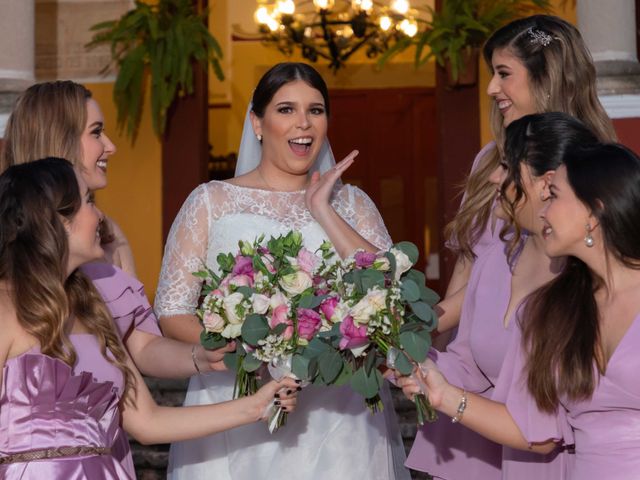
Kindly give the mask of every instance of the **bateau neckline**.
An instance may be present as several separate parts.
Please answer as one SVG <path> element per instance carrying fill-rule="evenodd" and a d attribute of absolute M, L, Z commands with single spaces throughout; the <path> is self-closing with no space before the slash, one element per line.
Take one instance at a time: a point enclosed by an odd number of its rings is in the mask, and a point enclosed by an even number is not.
<path fill-rule="evenodd" d="M 214 180 L 214 182 L 218 182 L 238 189 L 249 190 L 263 193 L 276 194 L 298 194 L 306 192 L 306 188 L 297 190 L 289 191 L 285 191 L 271 190 L 255 187 L 251 187 L 239 185 L 234 184 L 227 181 L 221 180 Z"/>

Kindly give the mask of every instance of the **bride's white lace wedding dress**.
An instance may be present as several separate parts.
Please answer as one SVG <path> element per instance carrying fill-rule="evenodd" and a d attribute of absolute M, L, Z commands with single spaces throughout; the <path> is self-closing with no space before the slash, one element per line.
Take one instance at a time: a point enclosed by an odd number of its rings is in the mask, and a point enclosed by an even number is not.
<path fill-rule="evenodd" d="M 318 480 L 347 478 L 372 480 L 409 479 L 408 471 L 403 466 L 405 456 L 394 411 L 386 387 L 383 396 L 386 407 L 383 413 L 372 415 L 365 406 L 362 397 L 345 387 L 307 387 L 300 393 L 297 410 L 288 417 L 287 425 L 270 436 L 265 423 L 258 423 L 201 439 L 172 444 L 170 456 L 169 478 L 191 480 L 203 479 L 228 480 L 281 479 L 288 478 Z M 327 236 L 305 206 L 304 192 L 275 192 L 236 186 L 225 182 L 213 181 L 195 189 L 185 202 L 172 227 L 166 247 L 156 299 L 156 311 L 159 316 L 194 314 L 200 293 L 200 280 L 191 274 L 200 269 L 203 261 L 212 269 L 220 252 L 237 252 L 239 239 L 253 241 L 259 234 L 276 235 L 298 229 L 303 235 L 306 247 L 314 251 Z M 389 248 L 391 240 L 376 207 L 365 193 L 353 186 L 337 186 L 334 190 L 332 204 L 341 217 L 370 242 L 380 248 Z M 191 377 L 185 405 L 223 402 L 232 398 L 234 374 L 230 372 L 214 373 Z"/>

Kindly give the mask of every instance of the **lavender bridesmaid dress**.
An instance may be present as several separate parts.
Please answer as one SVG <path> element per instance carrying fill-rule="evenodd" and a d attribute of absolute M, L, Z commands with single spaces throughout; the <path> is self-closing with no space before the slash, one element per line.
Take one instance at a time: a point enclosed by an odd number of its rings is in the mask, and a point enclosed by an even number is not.
<path fill-rule="evenodd" d="M 504 364 L 509 366 L 496 388 L 496 393 L 504 397 L 508 409 L 526 439 L 530 442 L 539 442 L 552 438 L 568 444 L 575 442 L 575 455 L 567 455 L 569 460 L 566 465 L 568 480 L 637 480 L 640 476 L 640 383 L 637 376 L 640 369 L 640 314 L 638 314 L 617 347 L 608 363 L 605 374 L 600 376 L 592 397 L 582 401 L 572 401 L 561 397 L 561 404 L 556 415 L 547 414 L 540 412 L 526 387 L 526 382 L 522 373 L 525 359 L 521 346 L 520 332 L 517 328 Z"/>
<path fill-rule="evenodd" d="M 512 269 L 517 261 L 517 255 L 511 266 L 506 259 L 505 245 L 498 236 L 503 223 L 497 220 L 493 229 L 486 228 L 473 249 L 477 257 L 474 262 L 463 303 L 458 333 L 445 352 L 432 351 L 432 356 L 449 382 L 470 391 L 498 401 L 504 400 L 495 396 L 494 387 L 501 379 L 505 356 L 508 351 L 515 324 L 515 314 L 508 320 L 506 328 L 504 321 L 511 296 Z M 435 477 L 450 480 L 494 480 L 501 479 L 528 480 L 555 480 L 563 478 L 566 461 L 565 454 L 558 451 L 546 456 L 504 448 L 490 441 L 459 424 L 451 424 L 448 417 L 441 415 L 437 423 L 425 425 L 418 433 L 406 464 L 410 468 L 428 472 Z M 492 145 L 488 144 L 476 157 L 472 171 L 477 167 L 479 160 Z"/>
<path fill-rule="evenodd" d="M 74 370 L 60 360 L 41 354 L 35 348 L 18 356 L 8 359 L 4 367 L 0 395 L 0 478 L 8 480 L 30 480 L 53 479 L 77 480 L 82 479 L 100 480 L 135 479 L 124 467 L 122 463 L 110 452 L 118 438 L 120 417 L 118 404 L 123 384 L 123 378 L 120 371 L 102 356 L 96 338 L 87 334 L 70 336 L 78 355 L 78 362 Z M 1 459 L 19 453 L 61 447 L 93 447 L 92 451 L 82 455 L 6 463 Z"/>
<path fill-rule="evenodd" d="M 134 329 L 158 336 L 162 335 L 158 326 L 158 321 L 144 292 L 144 285 L 135 278 L 113 265 L 104 263 L 90 263 L 82 266 L 81 271 L 91 280 L 103 299 L 113 318 L 118 332 L 124 342 Z M 114 457 L 122 461 L 122 464 L 129 476 L 135 478 L 135 472 L 128 437 L 126 433 L 120 428 L 112 450 Z"/>

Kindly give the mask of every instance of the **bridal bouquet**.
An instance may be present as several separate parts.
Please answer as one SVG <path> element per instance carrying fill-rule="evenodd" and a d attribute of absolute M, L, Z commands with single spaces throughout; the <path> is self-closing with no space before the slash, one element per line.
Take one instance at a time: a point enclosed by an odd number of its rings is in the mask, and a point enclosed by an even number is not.
<path fill-rule="evenodd" d="M 257 391 L 258 371 L 265 366 L 273 378 L 279 379 L 292 374 L 291 360 L 294 353 L 305 347 L 321 328 L 322 322 L 319 307 L 322 299 L 315 294 L 316 286 L 315 270 L 322 262 L 322 258 L 304 248 L 302 236 L 299 232 L 292 231 L 287 234 L 266 240 L 262 235 L 252 242 L 239 241 L 239 252 L 219 254 L 217 258 L 217 272 L 207 268 L 194 274 L 205 280 L 203 291 L 204 298 L 196 312 L 204 327 L 200 342 L 208 349 L 220 348 L 232 340 L 236 341 L 236 352 L 225 354 L 224 361 L 228 369 L 236 371 L 234 397 L 250 395 Z M 269 427 L 272 432 L 285 422 L 287 413 L 278 408 L 270 417 Z"/>
<path fill-rule="evenodd" d="M 323 261 L 316 273 L 316 293 L 321 300 L 320 307 L 322 325 L 319 332 L 306 347 L 292 357 L 293 372 L 302 377 L 313 378 L 316 384 L 337 385 L 349 383 L 352 389 L 361 394 L 372 411 L 378 411 L 382 406 L 379 391 L 383 384 L 383 377 L 378 367 L 384 364 L 409 376 L 415 367 L 426 359 L 431 343 L 431 332 L 437 325 L 437 316 L 431 307 L 439 300 L 437 294 L 425 286 L 425 274 L 412 268 L 418 258 L 418 249 L 410 242 L 400 242 L 386 252 L 372 253 L 361 251 L 342 261 L 332 262 L 330 244 L 321 246 Z M 418 395 L 415 400 L 420 424 L 435 420 L 435 413 L 424 395 Z"/>

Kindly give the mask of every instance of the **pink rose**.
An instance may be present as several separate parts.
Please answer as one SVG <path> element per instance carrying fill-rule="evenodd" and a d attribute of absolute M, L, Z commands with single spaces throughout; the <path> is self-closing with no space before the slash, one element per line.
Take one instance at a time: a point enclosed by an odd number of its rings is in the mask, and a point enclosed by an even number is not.
<path fill-rule="evenodd" d="M 363 251 L 359 251 L 354 255 L 354 259 L 358 268 L 366 268 L 371 267 L 378 256 L 374 253 Z"/>
<path fill-rule="evenodd" d="M 269 273 L 273 274 L 277 272 L 273 264 L 275 260 L 273 256 L 268 253 L 266 253 L 261 256 L 262 260 Z"/>
<path fill-rule="evenodd" d="M 239 274 L 241 275 L 236 275 L 231 278 L 229 282 L 230 285 L 233 285 L 237 287 L 248 286 L 252 286 L 253 281 L 251 276 L 244 274 Z"/>
<path fill-rule="evenodd" d="M 206 312 L 203 317 L 203 321 L 204 327 L 207 332 L 221 333 L 225 326 L 225 322 L 223 318 L 219 314 L 211 312 Z"/>
<path fill-rule="evenodd" d="M 311 340 L 321 327 L 321 318 L 319 314 L 313 310 L 302 308 L 297 308 L 298 326 L 298 336 L 306 340 Z"/>
<path fill-rule="evenodd" d="M 320 259 L 314 254 L 308 250 L 303 247 L 299 252 L 296 259 L 299 267 L 304 271 L 311 274 L 318 264 Z"/>
<path fill-rule="evenodd" d="M 286 304 L 282 304 L 273 309 L 272 315 L 269 321 L 269 325 L 272 329 L 280 324 L 284 324 L 288 325 L 284 331 L 283 336 L 287 341 L 292 337 L 293 333 L 293 324 L 291 320 L 288 315 L 290 310 Z"/>
<path fill-rule="evenodd" d="M 339 301 L 337 297 L 329 297 L 322 302 L 319 307 L 321 311 L 324 315 L 327 321 L 331 321 L 334 314 L 335 308 Z"/>
<path fill-rule="evenodd" d="M 357 348 L 367 344 L 369 340 L 367 336 L 367 329 L 366 325 L 355 327 L 352 316 L 348 316 L 340 323 L 340 331 L 343 335 L 340 341 L 339 346 L 341 350 Z"/>
<path fill-rule="evenodd" d="M 253 265 L 253 261 L 251 257 L 239 255 L 235 257 L 235 264 L 233 268 L 232 273 L 238 275 L 249 275 L 252 279 L 254 274 Z"/>

